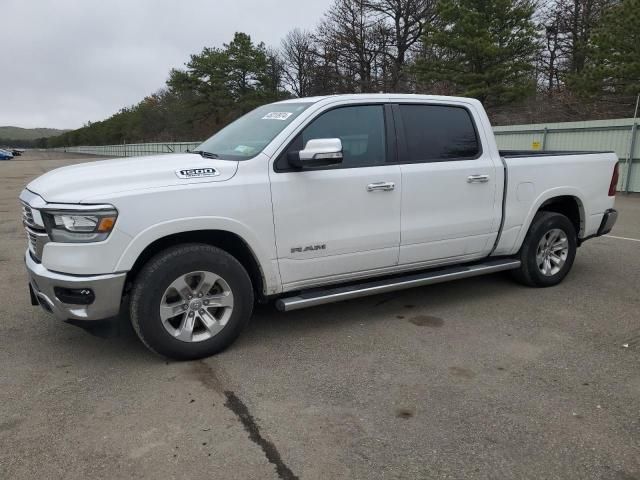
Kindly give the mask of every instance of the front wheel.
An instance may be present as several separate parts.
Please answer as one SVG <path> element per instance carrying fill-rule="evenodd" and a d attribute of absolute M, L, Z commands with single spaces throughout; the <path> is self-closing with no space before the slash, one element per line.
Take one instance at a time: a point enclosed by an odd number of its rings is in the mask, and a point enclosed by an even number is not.
<path fill-rule="evenodd" d="M 526 285 L 536 287 L 547 287 L 556 285 L 564 279 L 572 267 L 577 249 L 577 238 L 574 226 L 567 217 L 559 213 L 542 211 L 537 213 L 524 240 L 520 253 L 521 267 L 513 272 L 516 279 Z"/>
<path fill-rule="evenodd" d="M 198 359 L 213 355 L 230 345 L 239 335 L 248 322 L 252 312 L 254 299 L 251 281 L 245 269 L 234 257 L 219 248 L 202 244 L 188 244 L 172 247 L 158 254 L 145 265 L 135 281 L 131 296 L 130 314 L 133 327 L 139 337 L 148 348 L 161 355 L 180 360 Z"/>

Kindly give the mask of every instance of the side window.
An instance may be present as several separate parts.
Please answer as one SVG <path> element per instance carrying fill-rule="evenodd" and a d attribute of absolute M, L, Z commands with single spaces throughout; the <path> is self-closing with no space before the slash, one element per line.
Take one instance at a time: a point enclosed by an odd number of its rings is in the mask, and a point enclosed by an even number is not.
<path fill-rule="evenodd" d="M 406 138 L 408 161 L 413 162 L 432 162 L 471 159 L 476 158 L 481 151 L 479 142 L 470 113 L 464 108 L 460 107 L 431 105 L 400 105 L 399 107 Z"/>
<path fill-rule="evenodd" d="M 342 167 L 346 168 L 368 166 L 384 164 L 386 160 L 386 150 L 384 112 L 382 105 L 366 105 L 364 106 L 353 106 L 336 108 L 322 114 L 310 123 L 296 138 L 284 153 L 277 161 L 277 169 L 284 170 L 290 168 L 286 159 L 288 152 L 302 150 L 308 141 L 313 139 L 338 138 L 342 141 L 343 155 Z"/>

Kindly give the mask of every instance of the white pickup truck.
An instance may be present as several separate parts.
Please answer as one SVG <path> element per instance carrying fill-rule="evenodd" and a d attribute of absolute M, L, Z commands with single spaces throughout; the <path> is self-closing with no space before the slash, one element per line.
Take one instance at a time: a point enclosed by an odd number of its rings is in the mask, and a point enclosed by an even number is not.
<path fill-rule="evenodd" d="M 213 355 L 234 341 L 250 318 L 255 301 L 274 300 L 278 309 L 285 311 L 368 295 L 511 269 L 518 280 L 536 288 L 557 285 L 570 271 L 579 245 L 587 239 L 610 231 L 618 216 L 613 207 L 618 174 L 615 153 L 498 151 L 489 121 L 480 102 L 466 98 L 389 94 L 297 98 L 263 106 L 235 121 L 190 153 L 91 162 L 53 170 L 32 181 L 20 195 L 29 245 L 25 256 L 32 301 L 60 319 L 95 320 L 115 316 L 124 306 L 140 339 L 153 351 L 172 358 L 189 359 Z"/>

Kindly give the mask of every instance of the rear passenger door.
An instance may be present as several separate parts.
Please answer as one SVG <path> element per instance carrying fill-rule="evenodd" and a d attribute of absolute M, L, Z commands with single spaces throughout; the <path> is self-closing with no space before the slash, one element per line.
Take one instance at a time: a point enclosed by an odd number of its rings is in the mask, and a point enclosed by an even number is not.
<path fill-rule="evenodd" d="M 398 160 L 401 165 L 402 186 L 401 239 L 399 263 L 403 265 L 418 264 L 442 264 L 474 259 L 488 254 L 492 248 L 499 227 L 500 209 L 499 190 L 496 186 L 498 181 L 502 182 L 502 170 L 498 171 L 490 152 L 483 151 L 481 137 L 471 112 L 465 105 L 417 104 L 394 104 L 394 115 L 398 137 Z"/>

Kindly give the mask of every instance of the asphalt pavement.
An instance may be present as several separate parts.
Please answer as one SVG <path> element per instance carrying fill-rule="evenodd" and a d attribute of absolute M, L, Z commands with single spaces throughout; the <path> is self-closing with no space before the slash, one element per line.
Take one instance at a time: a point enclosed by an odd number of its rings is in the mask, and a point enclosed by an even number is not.
<path fill-rule="evenodd" d="M 164 360 L 148 352 L 133 334 L 125 315 L 87 330 L 57 321 L 30 304 L 22 256 L 26 245 L 17 197 L 26 182 L 50 169 L 89 159 L 68 154 L 29 152 L 22 157 L 0 163 L 0 283 L 3 289 L 0 316 L 0 479 L 170 479 L 589 479 L 640 480 L 640 196 L 619 196 L 620 221 L 610 236 L 590 240 L 580 249 L 572 272 L 559 287 L 532 290 L 512 282 L 504 273 L 280 314 L 271 306 L 260 306 L 246 332 L 228 351 L 203 361 L 182 363 Z"/>

